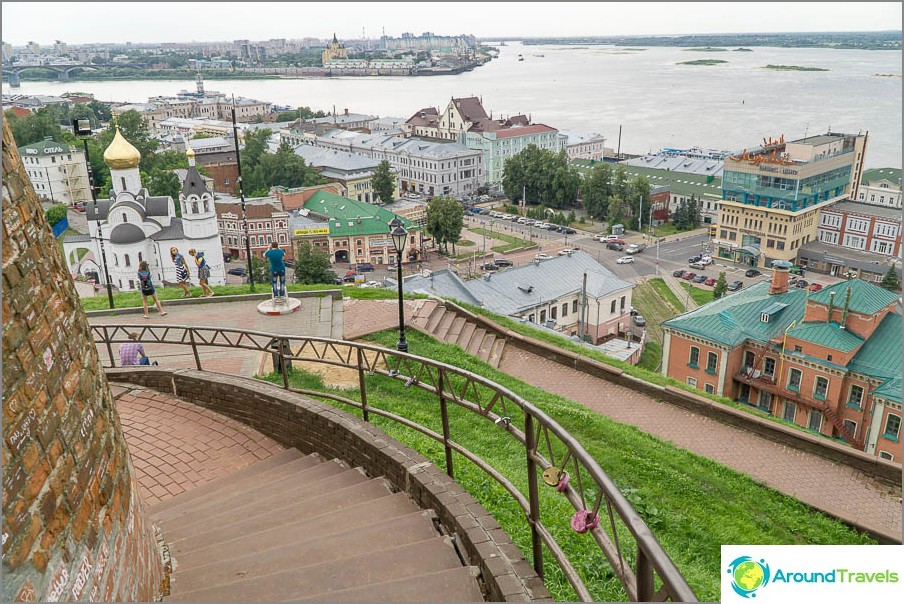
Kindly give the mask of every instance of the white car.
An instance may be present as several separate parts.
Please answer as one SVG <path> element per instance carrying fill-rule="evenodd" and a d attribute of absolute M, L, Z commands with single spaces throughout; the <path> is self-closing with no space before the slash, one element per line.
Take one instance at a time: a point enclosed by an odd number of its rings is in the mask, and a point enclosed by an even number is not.
<path fill-rule="evenodd" d="M 632 256 L 625 256 L 618 259 L 617 258 L 617 263 L 620 264 L 634 263 L 634 257 Z"/>
<path fill-rule="evenodd" d="M 368 281 L 364 283 L 358 286 L 358 287 L 363 288 L 381 288 L 383 287 L 383 283 L 378 281 Z"/>
<path fill-rule="evenodd" d="M 568 255 L 577 251 L 576 249 L 572 248 L 566 248 L 558 252 L 558 256 L 563 256 Z"/>
<path fill-rule="evenodd" d="M 552 258 L 553 257 L 548 254 L 544 253 L 539 253 L 535 255 L 534 259 L 537 260 L 547 260 Z"/>

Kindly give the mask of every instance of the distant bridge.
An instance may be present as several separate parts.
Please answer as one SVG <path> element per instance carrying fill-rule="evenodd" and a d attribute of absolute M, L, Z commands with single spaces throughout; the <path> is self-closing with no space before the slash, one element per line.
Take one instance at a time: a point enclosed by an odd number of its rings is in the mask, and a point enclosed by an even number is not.
<path fill-rule="evenodd" d="M 51 71 L 55 73 L 60 81 L 66 81 L 70 79 L 70 74 L 76 70 L 86 70 L 95 71 L 104 68 L 126 67 L 143 69 L 148 67 L 146 63 L 113 63 L 91 64 L 76 64 L 67 63 L 63 64 L 26 65 L 10 64 L 3 64 L 3 80 L 8 81 L 12 87 L 18 87 L 20 83 L 20 75 L 24 72 L 30 70 L 38 70 Z"/>

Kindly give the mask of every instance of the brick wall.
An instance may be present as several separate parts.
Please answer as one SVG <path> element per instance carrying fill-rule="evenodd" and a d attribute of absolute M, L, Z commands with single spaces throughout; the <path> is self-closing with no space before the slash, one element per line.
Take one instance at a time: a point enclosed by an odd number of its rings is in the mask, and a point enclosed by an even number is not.
<path fill-rule="evenodd" d="M 3 601 L 108 600 L 153 600 L 159 592 L 164 573 L 154 533 L 140 496 L 112 397 L 66 265 L 23 168 L 8 124 L 3 125 L 2 349 L 3 375 L 2 511 Z"/>
<path fill-rule="evenodd" d="M 550 596 L 542 581 L 495 519 L 451 478 L 417 452 L 393 440 L 376 427 L 329 405 L 266 383 L 243 378 L 195 371 L 129 367 L 106 370 L 118 382 L 128 382 L 162 392 L 172 393 L 184 400 L 213 410 L 246 424 L 287 447 L 294 447 L 305 453 L 317 452 L 327 458 L 336 458 L 363 469 L 370 476 L 384 476 L 397 491 L 405 492 L 421 508 L 435 510 L 442 524 L 455 533 L 469 563 L 479 567 L 490 601 L 550 601 Z"/>

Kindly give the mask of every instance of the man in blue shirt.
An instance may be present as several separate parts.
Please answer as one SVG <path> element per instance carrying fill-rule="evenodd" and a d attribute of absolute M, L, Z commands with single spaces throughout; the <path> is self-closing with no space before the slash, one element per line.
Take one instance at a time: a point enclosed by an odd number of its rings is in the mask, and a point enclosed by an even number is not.
<path fill-rule="evenodd" d="M 283 260 L 285 253 L 278 245 L 275 241 L 271 243 L 271 248 L 263 254 L 270 262 L 271 285 L 274 298 L 286 298 L 285 280 L 286 276 L 286 267 Z"/>

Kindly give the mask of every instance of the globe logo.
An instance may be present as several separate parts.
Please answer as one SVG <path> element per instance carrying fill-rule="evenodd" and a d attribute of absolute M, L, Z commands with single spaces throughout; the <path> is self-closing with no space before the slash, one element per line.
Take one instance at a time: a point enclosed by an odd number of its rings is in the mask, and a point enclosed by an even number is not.
<path fill-rule="evenodd" d="M 755 591 L 767 585 L 770 579 L 770 569 L 763 559 L 758 562 L 747 556 L 741 556 L 732 561 L 728 567 L 727 572 L 732 578 L 732 589 L 739 595 L 745 598 L 752 598 L 756 597 Z"/>

